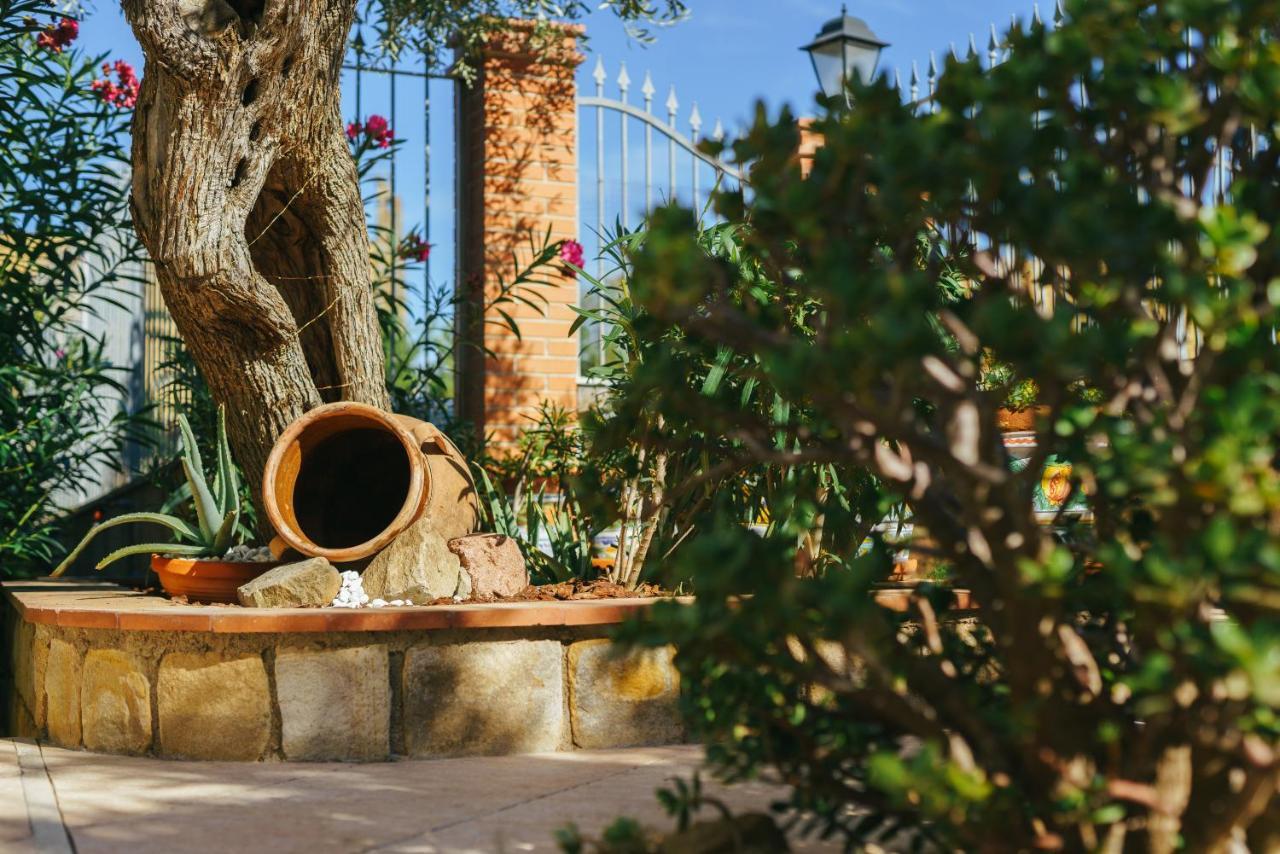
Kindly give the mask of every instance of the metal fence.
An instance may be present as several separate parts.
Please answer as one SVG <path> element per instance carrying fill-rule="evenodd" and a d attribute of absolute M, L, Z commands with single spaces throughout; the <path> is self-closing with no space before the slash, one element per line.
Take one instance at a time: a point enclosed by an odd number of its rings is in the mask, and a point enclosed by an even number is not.
<path fill-rule="evenodd" d="M 985 251 L 996 260 L 996 274 L 1009 280 L 1038 309 L 1048 315 L 1066 298 L 1066 271 L 1047 268 L 1045 262 L 1022 247 L 1009 245 L 997 235 L 978 234 L 953 223 L 944 227 L 943 238 L 953 242 L 968 241 L 973 249 Z M 1217 205 L 1231 202 L 1231 186 L 1241 164 L 1247 163 L 1268 147 L 1268 140 L 1254 127 L 1240 128 L 1232 139 L 1212 142 L 1211 179 L 1205 183 L 1200 201 Z M 938 109 L 937 92 L 944 68 L 934 52 L 930 52 L 925 72 L 921 74 L 917 63 L 913 62 L 904 87 L 900 71 L 885 72 L 905 102 L 920 115 L 934 114 Z M 967 61 L 981 61 L 988 71 L 1012 58 L 1012 47 L 993 23 L 986 38 L 985 51 L 980 52 L 975 35 L 970 34 L 963 58 Z M 1181 360 L 1194 359 L 1204 344 L 1203 335 L 1187 315 L 1185 309 L 1180 309 L 1177 317 L 1173 318 L 1175 338 Z M 1060 0 L 1055 0 L 1052 13 L 1042 17 L 1038 3 L 1033 5 L 1025 27 L 1055 29 L 1063 25 L 1067 18 Z M 1206 44 L 1205 35 L 1189 31 L 1185 32 L 1186 60 L 1190 62 L 1192 52 Z M 1087 81 L 1077 79 L 1072 95 L 1077 105 L 1085 109 L 1090 104 Z M 1168 307 L 1153 302 L 1147 306 L 1154 318 L 1162 322 L 1170 320 Z M 1189 196 L 1196 195 L 1192 179 L 1186 176 L 1182 189 Z M 952 42 L 949 49 L 950 58 L 960 60 L 961 53 Z M 1015 29 L 1019 23 L 1015 15 L 1010 26 Z M 1102 134 L 1112 134 L 1112 129 L 1103 129 Z M 1088 322 L 1082 315 L 1078 323 Z"/>
<path fill-rule="evenodd" d="M 596 277 L 601 280 L 610 271 L 602 250 L 619 231 L 631 231 L 658 205 L 677 201 L 701 212 L 715 188 L 727 189 L 745 185 L 744 172 L 736 165 L 703 151 L 700 146 L 707 139 L 722 143 L 726 136 L 721 120 L 715 120 L 709 137 L 703 134 L 704 122 L 695 100 L 683 120 L 689 133 L 681 132 L 680 99 L 672 84 L 661 106 L 665 114 L 654 112 L 655 84 L 647 71 L 639 88 L 640 104 L 630 102 L 632 80 L 623 62 L 614 81 L 617 97 L 605 95 L 609 76 L 603 58 L 598 56 L 592 73 L 594 95 L 579 94 L 578 168 L 580 200 L 580 237 L 587 259 L 595 258 Z M 581 374 L 598 364 L 603 355 L 601 329 L 588 324 L 582 330 Z M 588 285 L 583 283 L 582 301 L 589 302 Z"/>

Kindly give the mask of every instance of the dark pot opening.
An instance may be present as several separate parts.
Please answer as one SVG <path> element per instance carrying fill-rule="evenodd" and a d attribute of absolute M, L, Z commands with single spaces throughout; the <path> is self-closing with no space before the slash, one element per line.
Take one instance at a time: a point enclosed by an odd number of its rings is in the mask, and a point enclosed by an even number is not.
<path fill-rule="evenodd" d="M 409 497 L 411 466 L 405 447 L 395 434 L 378 428 L 358 428 L 335 433 L 319 441 L 304 454 L 293 490 L 293 504 L 299 532 L 316 545 L 326 549 L 352 548 L 372 540 L 394 522 Z"/>

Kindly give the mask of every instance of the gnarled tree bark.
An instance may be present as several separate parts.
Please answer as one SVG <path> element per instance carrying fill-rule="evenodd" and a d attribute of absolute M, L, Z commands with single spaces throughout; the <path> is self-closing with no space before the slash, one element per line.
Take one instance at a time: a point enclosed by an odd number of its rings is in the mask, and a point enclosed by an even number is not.
<path fill-rule="evenodd" d="M 321 402 L 342 399 L 388 407 L 382 345 L 372 295 L 368 236 L 356 169 L 346 144 L 340 112 L 339 76 L 356 0 L 123 0 L 125 12 L 147 60 L 133 126 L 133 214 L 135 226 L 154 263 L 161 291 L 182 337 L 219 403 L 225 404 L 232 450 L 257 494 L 269 448 L 287 424 Z"/>

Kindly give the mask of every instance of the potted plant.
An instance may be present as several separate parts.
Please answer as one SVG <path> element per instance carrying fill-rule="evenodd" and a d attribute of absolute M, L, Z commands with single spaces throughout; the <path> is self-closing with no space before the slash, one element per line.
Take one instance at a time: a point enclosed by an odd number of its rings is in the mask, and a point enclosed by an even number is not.
<path fill-rule="evenodd" d="M 1010 365 L 997 361 L 989 356 L 984 359 L 980 374 L 979 387 L 985 391 L 1004 392 L 1004 399 L 997 413 L 997 424 L 1002 433 L 1020 433 L 1034 430 L 1037 416 L 1046 410 L 1037 404 L 1039 390 L 1034 381 L 1027 378 L 1018 378 Z"/>
<path fill-rule="evenodd" d="M 240 514 L 239 481 L 230 453 L 225 426 L 225 411 L 220 407 L 218 415 L 215 468 L 211 487 L 204 474 L 202 460 L 186 416 L 179 415 L 182 450 L 180 457 L 197 516 L 195 525 L 174 515 L 151 512 L 128 513 L 94 525 L 52 573 L 53 578 L 62 575 L 97 534 L 108 528 L 131 523 L 154 523 L 168 528 L 177 538 L 171 543 L 146 543 L 127 546 L 110 553 L 95 565 L 99 570 L 122 558 L 136 554 L 152 553 L 151 564 L 167 593 L 199 602 L 235 602 L 237 588 L 273 566 L 272 562 L 225 559 L 233 546 Z"/>

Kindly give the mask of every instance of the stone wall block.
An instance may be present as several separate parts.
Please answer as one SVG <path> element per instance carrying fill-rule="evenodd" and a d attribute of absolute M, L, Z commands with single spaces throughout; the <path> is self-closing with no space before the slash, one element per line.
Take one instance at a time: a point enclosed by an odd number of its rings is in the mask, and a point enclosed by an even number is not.
<path fill-rule="evenodd" d="M 674 648 L 638 649 L 622 652 L 611 640 L 584 640 L 570 645 L 568 656 L 569 700 L 574 744 L 582 748 L 606 748 L 677 743 L 684 732 L 678 710 L 679 677 L 673 662 Z"/>
<path fill-rule="evenodd" d="M 379 644 L 332 650 L 282 650 L 277 653 L 275 664 L 276 689 L 282 727 L 282 747 L 287 760 L 385 760 L 389 755 L 390 693 L 387 645 Z"/>
<path fill-rule="evenodd" d="M 53 742 L 63 747 L 79 747 L 81 742 L 81 685 L 82 663 L 80 651 L 68 641 L 55 637 L 50 640 L 44 682 L 48 735 Z"/>
<path fill-rule="evenodd" d="M 16 693 L 22 700 L 36 728 L 43 728 L 46 717 L 46 702 L 44 684 L 50 641 L 48 630 L 44 627 L 27 622 L 14 614 L 11 641 L 11 668 Z"/>
<path fill-rule="evenodd" d="M 410 648 L 406 653 L 402 677 L 403 721 L 406 750 L 412 756 L 489 755 L 551 751 L 564 747 L 565 728 L 562 647 L 558 641 L 479 642 Z"/>
<path fill-rule="evenodd" d="M 113 649 L 93 649 L 85 655 L 81 695 L 81 714 L 84 746 L 91 750 L 112 753 L 139 754 L 146 752 L 152 743 L 151 684 L 141 662 L 132 654 Z"/>
<path fill-rule="evenodd" d="M 260 656 L 251 654 L 228 657 L 211 653 L 169 653 L 160 663 L 157 690 L 160 752 L 169 756 L 194 759 L 227 760 L 255 760 L 260 758 L 268 745 L 271 733 L 271 699 L 266 671 Z"/>

